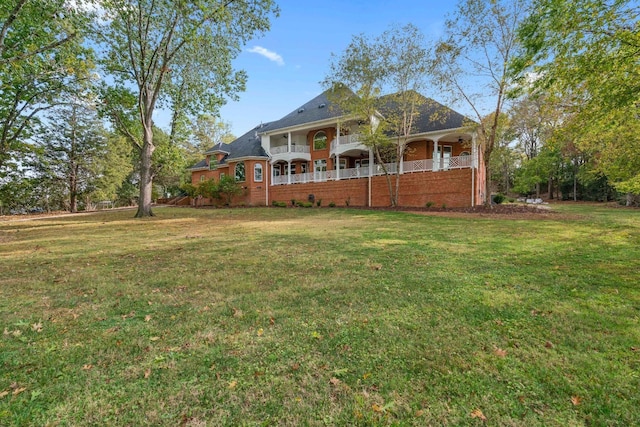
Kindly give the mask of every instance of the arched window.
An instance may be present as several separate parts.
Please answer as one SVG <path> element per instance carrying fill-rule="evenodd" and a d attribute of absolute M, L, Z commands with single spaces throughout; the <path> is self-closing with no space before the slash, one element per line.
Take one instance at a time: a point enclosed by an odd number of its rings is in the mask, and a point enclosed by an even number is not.
<path fill-rule="evenodd" d="M 460 153 L 461 158 L 463 156 L 468 156 L 471 154 L 467 151 L 464 151 Z"/>
<path fill-rule="evenodd" d="M 254 166 L 254 182 L 262 182 L 263 180 L 263 168 L 261 164 L 260 163 L 256 163 Z"/>
<path fill-rule="evenodd" d="M 327 137 L 325 132 L 323 131 L 318 131 L 314 136 L 313 140 L 313 144 L 314 150 L 322 150 L 326 148 L 327 146 Z"/>
<path fill-rule="evenodd" d="M 239 182 L 241 182 L 245 181 L 245 166 L 244 162 L 238 162 L 235 166 L 235 180 Z"/>

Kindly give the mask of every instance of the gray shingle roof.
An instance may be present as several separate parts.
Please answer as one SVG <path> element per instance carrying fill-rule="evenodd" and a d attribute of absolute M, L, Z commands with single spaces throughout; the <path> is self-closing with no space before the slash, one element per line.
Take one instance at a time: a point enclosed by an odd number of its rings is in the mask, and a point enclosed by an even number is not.
<path fill-rule="evenodd" d="M 422 102 L 418 109 L 419 113 L 414 124 L 412 133 L 416 134 L 447 129 L 461 128 L 467 125 L 471 122 L 468 118 L 450 108 L 443 105 L 432 99 L 425 97 L 418 93 L 414 93 L 421 98 Z M 381 98 L 382 103 L 381 112 L 383 115 L 387 115 L 397 107 L 398 103 L 394 98 L 398 94 L 387 95 Z"/>
<path fill-rule="evenodd" d="M 263 129 L 262 132 L 276 130 L 324 120 L 341 116 L 342 112 L 334 105 L 329 100 L 327 95 L 329 91 L 326 91 L 306 103 L 277 121 L 272 122 L 268 125 L 268 129 Z"/>
<path fill-rule="evenodd" d="M 277 130 L 338 117 L 344 114 L 328 100 L 328 90 L 319 95 L 280 119 L 276 121 L 259 125 L 249 131 L 229 144 L 219 144 L 207 150 L 207 154 L 218 152 L 228 153 L 218 164 L 224 164 L 229 160 L 245 157 L 269 157 L 262 147 L 260 134 Z M 469 123 L 469 119 L 449 108 L 431 99 L 418 94 L 425 101 L 420 107 L 420 113 L 414 126 L 414 133 L 421 133 L 446 129 L 460 128 Z M 383 106 L 381 110 L 381 114 L 389 113 L 397 104 L 392 95 L 388 95 L 381 98 Z M 202 160 L 189 169 L 207 168 L 206 161 Z"/>
<path fill-rule="evenodd" d="M 208 154 L 219 152 L 227 153 L 218 164 L 226 164 L 228 160 L 246 157 L 261 157 L 268 158 L 267 154 L 261 146 L 261 137 L 256 133 L 266 125 L 260 125 L 228 144 L 224 144 L 220 143 L 215 145 L 205 152 Z M 206 160 L 203 160 L 192 166 L 188 169 L 197 169 L 207 167 Z"/>

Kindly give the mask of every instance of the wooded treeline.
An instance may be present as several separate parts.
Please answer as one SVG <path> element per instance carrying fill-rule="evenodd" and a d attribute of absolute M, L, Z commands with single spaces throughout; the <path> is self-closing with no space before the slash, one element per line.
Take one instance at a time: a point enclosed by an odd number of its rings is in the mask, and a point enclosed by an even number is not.
<path fill-rule="evenodd" d="M 245 89 L 247 73 L 233 69 L 232 62 L 250 38 L 267 30 L 279 11 L 273 0 L 134 0 L 70 1 L 64 0 L 10 0 L 0 4 L 0 208 L 4 213 L 31 210 L 90 210 L 101 202 L 139 205 L 138 216 L 153 215 L 150 202 L 158 197 L 176 195 L 190 181 L 187 167 L 201 159 L 204 151 L 215 143 L 232 141 L 230 126 L 218 117 L 219 107 Z M 337 77 L 370 100 L 381 94 L 376 82 L 401 77 L 393 87 L 420 91 L 430 97 L 471 112 L 492 183 L 487 192 L 581 200 L 610 200 L 618 198 L 631 205 L 640 193 L 639 95 L 638 54 L 640 47 L 637 6 L 631 1 L 569 0 L 461 0 L 447 21 L 445 33 L 439 40 L 424 40 L 415 26 L 395 27 L 383 33 L 380 39 L 391 40 L 376 51 L 379 58 L 392 58 L 400 73 L 382 76 L 360 68 L 368 64 L 366 51 L 378 42 L 358 35 L 350 46 L 351 69 L 332 69 L 326 83 Z M 153 122 L 159 108 L 169 112 L 170 121 L 162 130 Z M 412 123 L 412 108 L 408 108 L 401 123 Z M 407 85 L 408 67 L 422 75 L 411 74 L 412 83 Z"/>

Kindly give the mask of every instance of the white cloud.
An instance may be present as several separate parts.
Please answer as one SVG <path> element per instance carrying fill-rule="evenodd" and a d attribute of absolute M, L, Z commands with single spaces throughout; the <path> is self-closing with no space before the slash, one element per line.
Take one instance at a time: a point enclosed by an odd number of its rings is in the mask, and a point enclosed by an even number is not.
<path fill-rule="evenodd" d="M 256 53 L 276 63 L 281 66 L 284 66 L 284 61 L 281 55 L 260 46 L 256 46 L 246 51 L 252 53 Z"/>

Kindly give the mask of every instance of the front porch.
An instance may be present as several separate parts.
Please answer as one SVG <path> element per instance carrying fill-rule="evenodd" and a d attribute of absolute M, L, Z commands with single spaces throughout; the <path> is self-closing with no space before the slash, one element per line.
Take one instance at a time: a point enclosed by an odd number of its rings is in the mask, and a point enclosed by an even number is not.
<path fill-rule="evenodd" d="M 356 179 L 384 175 L 386 169 L 388 173 L 396 175 L 398 166 L 396 163 L 385 163 L 384 168 L 379 164 L 375 164 L 370 168 L 367 162 L 360 166 L 361 159 L 354 161 L 358 166 L 350 168 L 343 167 L 332 170 L 322 170 L 322 168 L 312 172 L 299 173 L 295 173 L 295 169 L 285 162 L 285 174 L 277 175 L 272 176 L 271 185 L 281 185 L 307 183 L 324 182 L 334 180 Z M 434 172 L 458 169 L 470 168 L 474 167 L 471 154 L 452 157 L 442 157 L 434 161 L 433 159 L 413 160 L 404 161 L 400 163 L 400 174 L 422 172 Z M 308 170 L 306 165 L 303 170 Z M 346 162 L 340 164 L 346 166 Z"/>

